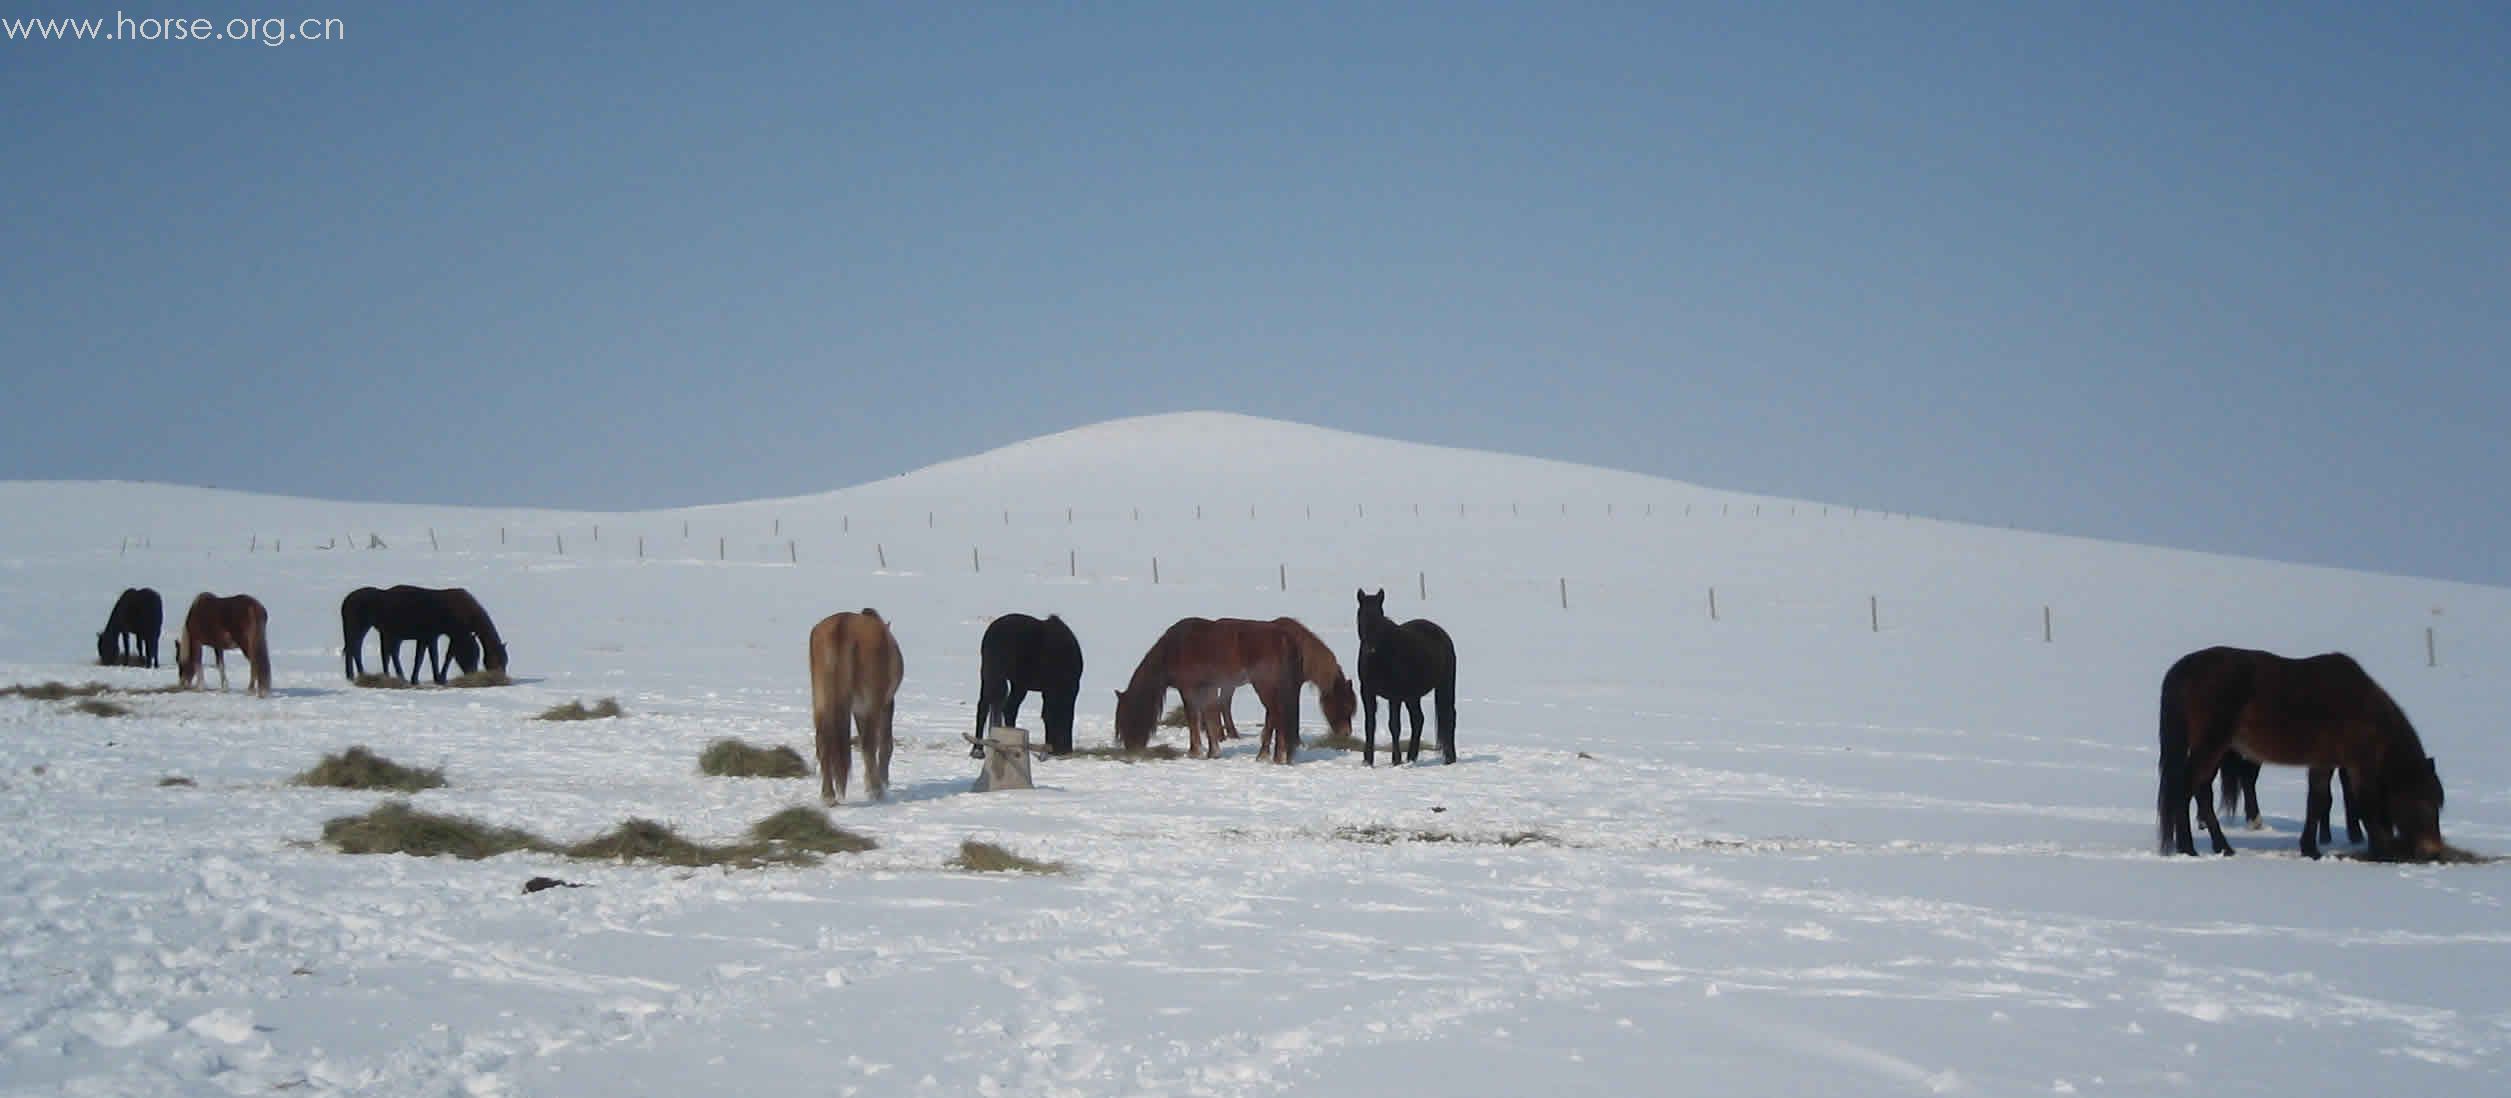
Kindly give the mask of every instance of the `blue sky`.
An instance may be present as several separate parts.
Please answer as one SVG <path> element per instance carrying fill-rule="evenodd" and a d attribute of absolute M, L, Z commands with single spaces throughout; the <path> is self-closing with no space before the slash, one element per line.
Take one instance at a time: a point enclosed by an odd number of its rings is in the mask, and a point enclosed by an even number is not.
<path fill-rule="evenodd" d="M 2503 505 L 2511 396 L 2511 7 L 2448 5 L 1091 6 L 1089 10 L 650 6 L 211 11 L 122 5 L 124 14 L 336 15 L 344 43 L 0 43 L 0 374 L 0 477 L 156 479 L 339 498 L 634 508 L 823 490 L 1115 416 L 1210 407 L 1892 510 L 2367 569 L 2511 584 L 2511 509 Z M 114 5 L 8 5 L 0 15 L 112 15 Z"/>

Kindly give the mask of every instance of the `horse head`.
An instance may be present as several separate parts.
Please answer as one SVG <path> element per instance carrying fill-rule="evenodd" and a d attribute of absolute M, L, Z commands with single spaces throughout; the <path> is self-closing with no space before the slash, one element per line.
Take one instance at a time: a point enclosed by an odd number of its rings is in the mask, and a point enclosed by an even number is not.
<path fill-rule="evenodd" d="M 2439 821 L 2445 797 L 2434 758 L 2424 757 L 2400 762 L 2385 769 L 2381 785 L 2389 835 L 2380 835 L 2381 825 L 2374 822 L 2375 849 L 2386 846 L 2385 856 L 2422 861 L 2441 857 L 2450 850 L 2441 835 Z"/>
<path fill-rule="evenodd" d="M 199 676 L 201 670 L 198 645 L 192 640 L 188 627 L 176 635 L 175 652 L 179 683 L 186 686 L 192 685 Z"/>
<path fill-rule="evenodd" d="M 502 640 L 486 641 L 484 647 L 484 658 L 487 669 L 500 672 L 507 670 L 509 663 L 509 653 L 506 645 Z"/>
<path fill-rule="evenodd" d="M 1336 735 L 1346 737 L 1350 735 L 1352 719 L 1358 707 L 1356 692 L 1350 679 L 1345 676 L 1338 676 L 1331 686 L 1319 692 L 1321 704 L 1330 729 Z"/>
<path fill-rule="evenodd" d="M 115 665 L 120 663 L 119 647 L 111 630 L 98 632 L 96 637 L 98 661 L 99 665 Z"/>
<path fill-rule="evenodd" d="M 1146 687 L 1116 690 L 1115 733 L 1120 744 L 1128 750 L 1140 750 L 1147 746 L 1158 715 L 1157 707 L 1166 690 Z"/>
<path fill-rule="evenodd" d="M 1384 610 L 1385 592 L 1382 588 L 1374 594 L 1356 589 L 1357 607 L 1356 619 L 1358 631 L 1364 640 L 1378 627 L 1388 621 Z"/>

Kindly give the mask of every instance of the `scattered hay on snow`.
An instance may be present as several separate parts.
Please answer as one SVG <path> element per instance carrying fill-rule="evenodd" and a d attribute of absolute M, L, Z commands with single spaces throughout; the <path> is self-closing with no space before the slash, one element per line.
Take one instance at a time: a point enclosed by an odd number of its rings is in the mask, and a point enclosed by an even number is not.
<path fill-rule="evenodd" d="M 1185 754 L 1181 748 L 1168 744 L 1151 744 L 1140 750 L 1132 750 L 1119 746 L 1077 748 L 1065 758 L 1111 760 L 1129 763 L 1148 761 L 1169 761 L 1182 758 Z"/>
<path fill-rule="evenodd" d="M 589 707 L 580 700 L 572 700 L 564 704 L 553 706 L 533 719 L 548 721 L 567 721 L 616 718 L 625 714 L 617 699 L 606 697 Z"/>
<path fill-rule="evenodd" d="M 366 790 L 381 789 L 410 793 L 446 785 L 442 769 L 421 769 L 402 766 L 375 754 L 363 746 L 353 746 L 343 753 L 326 757 L 314 767 L 290 780 L 296 785 Z"/>
<path fill-rule="evenodd" d="M 469 861 L 525 850 L 552 852 L 556 849 L 545 840 L 522 830 L 491 826 L 469 818 L 420 812 L 404 801 L 390 801 L 362 815 L 335 818 L 324 825 L 323 839 L 349 854 L 408 854 L 421 857 L 449 855 Z"/>
<path fill-rule="evenodd" d="M 90 698 L 109 692 L 110 688 L 101 682 L 92 682 L 75 686 L 56 681 L 47 681 L 40 684 L 8 686 L 0 689 L 0 696 L 14 696 L 43 701 L 59 701 L 74 698 Z"/>
<path fill-rule="evenodd" d="M 484 688 L 510 686 L 514 682 L 504 670 L 483 669 L 478 671 L 463 673 L 453 677 L 447 685 L 456 688 Z"/>
<path fill-rule="evenodd" d="M 808 776 L 809 770 L 800 754 L 788 746 L 758 747 L 731 737 L 712 742 L 701 754 L 698 768 L 705 775 L 744 778 L 799 778 Z"/>
<path fill-rule="evenodd" d="M 357 676 L 353 681 L 353 685 L 358 688 L 403 690 L 415 688 L 413 683 L 399 677 L 381 673 L 368 673 Z"/>
<path fill-rule="evenodd" d="M 798 806 L 777 813 L 760 821 L 751 828 L 750 835 L 759 842 L 780 843 L 798 849 L 821 853 L 860 853 L 875 849 L 877 845 L 872 839 L 832 825 L 824 811 L 814 808 Z"/>
<path fill-rule="evenodd" d="M 132 711 L 129 707 L 96 698 L 84 698 L 75 703 L 72 708 L 77 711 L 88 715 L 100 717 L 117 717 L 129 715 Z"/>
<path fill-rule="evenodd" d="M 1035 874 L 1062 874 L 1068 870 L 1063 862 L 1042 862 L 1017 855 L 999 845 L 971 839 L 962 842 L 958 855 L 947 863 L 950 867 L 972 872 L 1017 872 Z"/>

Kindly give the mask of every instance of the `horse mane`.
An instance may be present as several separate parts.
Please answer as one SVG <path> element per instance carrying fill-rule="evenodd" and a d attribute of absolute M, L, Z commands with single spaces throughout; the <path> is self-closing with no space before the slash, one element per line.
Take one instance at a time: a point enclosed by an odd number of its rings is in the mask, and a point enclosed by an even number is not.
<path fill-rule="evenodd" d="M 864 607 L 858 613 L 863 616 L 871 618 L 877 621 L 885 621 L 881 614 L 874 608 Z"/>

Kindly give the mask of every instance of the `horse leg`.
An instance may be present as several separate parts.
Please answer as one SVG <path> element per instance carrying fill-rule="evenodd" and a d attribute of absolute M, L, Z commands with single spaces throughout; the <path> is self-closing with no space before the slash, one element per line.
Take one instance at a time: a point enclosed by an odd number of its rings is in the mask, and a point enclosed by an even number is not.
<path fill-rule="evenodd" d="M 1011 727 L 1019 727 L 1020 712 L 1023 707 L 1029 691 L 1013 683 L 1008 689 L 1008 694 L 1002 710 L 1001 723 Z"/>
<path fill-rule="evenodd" d="M 823 804 L 833 807 L 841 802 L 850 767 L 850 684 L 836 680 L 832 672 L 824 679 L 822 669 L 813 666 L 813 707 L 815 752 L 820 771 Z"/>
<path fill-rule="evenodd" d="M 2332 798 L 2330 790 L 2331 767 L 2315 766 L 2308 770 L 2308 794 L 2306 804 L 2306 814 L 2300 837 L 2300 849 L 2305 856 L 2314 860 L 2320 857 L 2323 837 L 2328 828 L 2328 819 Z"/>
<path fill-rule="evenodd" d="M 2213 851 L 2220 855 L 2232 855 L 2234 851 L 2224 834 L 2212 800 L 2204 794 L 2214 783 L 2216 770 L 2220 767 L 2223 754 L 2221 748 L 2202 757 L 2192 771 L 2190 797 L 2195 801 L 2200 821 L 2207 831 Z"/>
<path fill-rule="evenodd" d="M 1374 767 L 1374 750 L 1377 709 L 1377 698 L 1364 684 L 1359 691 L 1364 711 L 1364 766 Z"/>
<path fill-rule="evenodd" d="M 222 647 L 214 647 L 213 651 L 221 685 L 220 689 L 223 693 L 229 689 L 228 679 L 224 664 L 224 653 L 226 649 Z"/>
<path fill-rule="evenodd" d="M 887 786 L 883 745 L 888 705 L 868 710 L 858 710 L 854 716 L 857 735 L 857 747 L 862 756 L 866 777 L 865 787 L 868 795 L 874 801 L 885 800 Z"/>
<path fill-rule="evenodd" d="M 1412 725 L 1411 737 L 1406 758 L 1406 762 L 1417 762 L 1420 753 L 1422 737 L 1425 727 L 1424 711 L 1420 697 L 1417 696 L 1405 703 Z"/>
<path fill-rule="evenodd" d="M 2254 760 L 2246 761 L 2239 769 L 2238 781 L 2244 800 L 2246 827 L 2251 830 L 2263 830 L 2263 822 L 2257 790 L 2257 784 L 2263 765 Z"/>
<path fill-rule="evenodd" d="M 989 677 L 981 682 L 975 717 L 975 736 L 981 741 L 987 738 L 990 731 L 989 717 L 1000 713 L 1002 686 L 1000 680 Z M 984 747 L 981 742 L 970 746 L 970 758 L 983 758 Z"/>
<path fill-rule="evenodd" d="M 1438 723 L 1438 739 L 1444 765 L 1453 765 L 1457 760 L 1455 731 L 1456 727 L 1455 689 L 1452 681 L 1437 688 L 1434 699 L 1435 713 Z"/>
<path fill-rule="evenodd" d="M 1390 766 L 1399 766 L 1404 764 L 1402 730 L 1404 707 L 1402 702 L 1390 697 L 1387 701 L 1387 721 L 1389 732 L 1389 753 Z"/>

